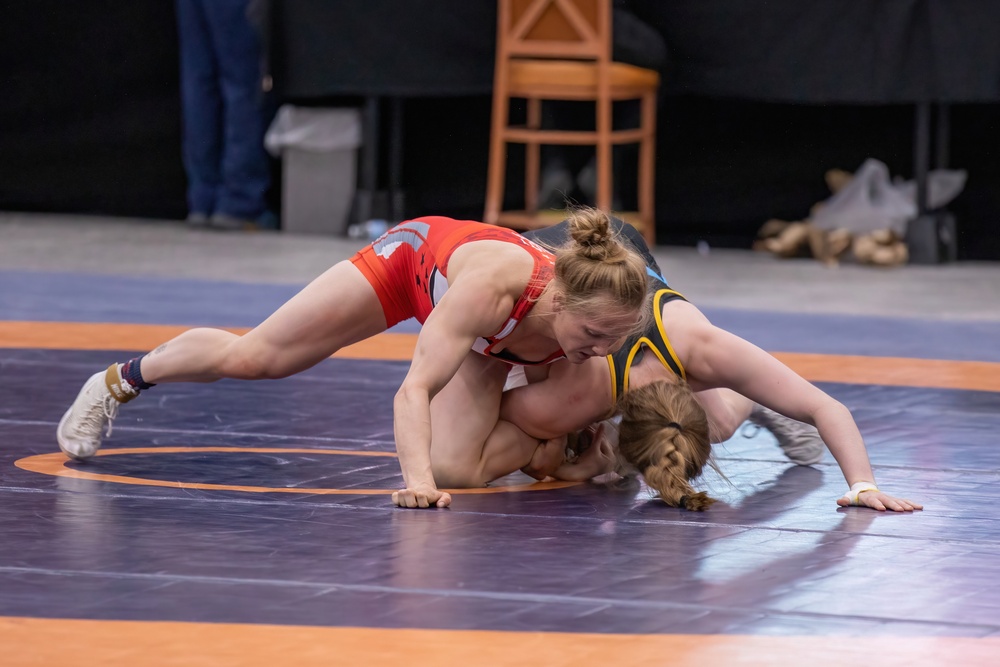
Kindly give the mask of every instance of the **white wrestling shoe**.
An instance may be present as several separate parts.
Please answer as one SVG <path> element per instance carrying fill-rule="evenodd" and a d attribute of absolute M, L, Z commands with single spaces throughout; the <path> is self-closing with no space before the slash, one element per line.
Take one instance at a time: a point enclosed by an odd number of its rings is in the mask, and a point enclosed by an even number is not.
<path fill-rule="evenodd" d="M 74 402 L 61 419 L 57 431 L 57 439 L 60 449 L 69 457 L 82 460 L 93 456 L 101 446 L 103 438 L 111 434 L 113 421 L 117 416 L 120 405 L 136 397 L 140 393 L 122 379 L 118 364 L 112 364 L 107 370 L 94 374 L 84 385 Z"/>
<path fill-rule="evenodd" d="M 756 403 L 749 418 L 750 422 L 766 429 L 774 435 L 787 458 L 798 465 L 811 465 L 819 462 L 824 457 L 825 445 L 816 428 L 809 425 L 787 417 Z"/>

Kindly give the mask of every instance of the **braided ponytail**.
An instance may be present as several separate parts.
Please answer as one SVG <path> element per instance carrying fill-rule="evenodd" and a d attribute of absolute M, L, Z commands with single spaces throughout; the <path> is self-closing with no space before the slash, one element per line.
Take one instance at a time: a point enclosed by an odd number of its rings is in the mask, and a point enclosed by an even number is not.
<path fill-rule="evenodd" d="M 700 475 L 711 454 L 708 420 L 705 412 L 686 383 L 676 384 L 660 381 L 626 392 L 619 401 L 618 408 L 622 415 L 619 442 L 619 453 L 626 462 L 641 473 L 648 486 L 659 492 L 661 499 L 670 506 L 683 508 L 693 511 L 703 511 L 716 501 L 705 493 L 693 489 L 689 481 Z"/>

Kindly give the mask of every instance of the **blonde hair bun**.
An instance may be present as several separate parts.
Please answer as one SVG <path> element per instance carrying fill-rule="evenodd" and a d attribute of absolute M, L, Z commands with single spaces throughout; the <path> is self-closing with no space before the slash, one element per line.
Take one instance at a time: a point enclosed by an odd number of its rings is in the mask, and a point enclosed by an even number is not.
<path fill-rule="evenodd" d="M 639 333 L 645 328 L 647 318 L 651 314 L 646 261 L 640 253 L 629 246 L 626 240 L 618 234 L 609 215 L 594 208 L 580 208 L 570 212 L 567 225 L 570 239 L 555 251 L 555 279 L 551 284 L 560 292 L 567 310 L 589 317 L 605 316 L 611 308 L 616 312 L 631 311 L 635 313 L 634 325 L 627 335 Z"/>
<path fill-rule="evenodd" d="M 609 217 L 605 212 L 591 208 L 579 208 L 570 212 L 569 221 L 569 231 L 571 239 L 579 246 L 579 254 L 594 261 L 616 260 L 628 251 L 616 236 Z"/>

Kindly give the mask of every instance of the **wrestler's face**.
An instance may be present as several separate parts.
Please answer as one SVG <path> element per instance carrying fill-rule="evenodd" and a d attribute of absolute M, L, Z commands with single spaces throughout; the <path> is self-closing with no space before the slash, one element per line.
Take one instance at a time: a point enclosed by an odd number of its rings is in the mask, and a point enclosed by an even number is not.
<path fill-rule="evenodd" d="M 607 310 L 599 315 L 579 313 L 564 309 L 558 310 L 553 325 L 555 336 L 566 356 L 570 362 L 579 364 L 592 357 L 603 357 L 617 350 L 624 342 L 627 336 L 633 331 L 637 317 L 635 313 L 625 309 L 616 308 Z"/>

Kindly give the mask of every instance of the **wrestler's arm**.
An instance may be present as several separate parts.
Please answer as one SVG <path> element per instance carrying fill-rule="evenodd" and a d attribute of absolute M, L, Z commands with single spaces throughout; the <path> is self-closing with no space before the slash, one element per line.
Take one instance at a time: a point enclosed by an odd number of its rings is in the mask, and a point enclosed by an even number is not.
<path fill-rule="evenodd" d="M 607 362 L 605 358 L 593 358 L 581 364 L 572 364 L 563 361 L 553 364 L 547 379 L 505 392 L 501 403 L 500 418 L 502 423 L 508 422 L 524 436 L 519 440 L 518 457 L 524 457 L 523 450 L 533 447 L 520 465 L 523 472 L 537 479 L 554 476 L 565 462 L 566 434 L 580 430 L 610 414 L 611 404 Z M 575 477 L 582 473 L 584 467 L 575 468 Z M 501 448 L 499 439 L 493 452 Z M 507 429 L 506 433 L 512 438 L 513 431 Z"/>
<path fill-rule="evenodd" d="M 539 440 L 554 438 L 585 427 L 594 422 L 607 417 L 611 411 L 607 364 L 607 359 L 594 357 L 580 364 L 572 364 L 567 361 L 556 362 L 545 380 L 506 391 L 501 402 L 500 418 L 513 424 L 529 435 Z"/>
<path fill-rule="evenodd" d="M 519 469 L 540 481 L 548 475 L 543 471 L 539 472 L 530 467 L 536 452 L 544 446 L 538 438 L 532 437 L 510 422 L 499 420 L 485 443 L 480 461 L 480 471 L 481 483 L 485 484 L 519 470 Z M 554 439 L 562 442 L 565 449 L 565 437 Z M 559 463 L 565 458 L 560 451 Z M 558 462 L 552 465 L 553 469 L 558 466 Z"/>
<path fill-rule="evenodd" d="M 663 313 L 668 335 L 686 370 L 689 382 L 696 391 L 721 387 L 727 387 L 758 403 L 789 417 L 815 426 L 840 466 L 848 484 L 869 483 L 874 486 L 874 476 L 862 436 L 850 412 L 844 405 L 801 377 L 771 355 L 740 337 L 712 325 L 698 309 L 689 303 L 677 300 L 665 304 Z M 909 509 L 922 509 L 920 505 L 877 491 L 860 493 L 859 501 L 873 509 L 903 511 Z"/>
<path fill-rule="evenodd" d="M 550 418 L 556 404 L 549 395 L 530 388 L 550 382 L 546 378 L 535 385 L 530 384 L 505 392 L 501 405 L 500 418 L 484 444 L 480 462 L 479 476 L 484 484 L 519 470 L 539 480 L 543 480 L 565 460 L 565 431 L 551 435 L 554 424 Z M 529 435 L 522 426 L 530 428 L 533 433 L 542 435 Z M 517 413 L 517 424 L 511 420 L 511 413 Z"/>
<path fill-rule="evenodd" d="M 394 399 L 394 432 L 398 456 L 406 488 L 393 494 L 394 504 L 408 507 L 449 506 L 451 495 L 437 490 L 432 472 L 430 452 L 431 434 L 430 401 L 452 378 L 465 359 L 476 338 L 496 331 L 504 324 L 513 304 L 513 296 L 497 287 L 495 278 L 484 270 L 455 281 L 428 317 L 419 334 L 410 368 Z"/>

